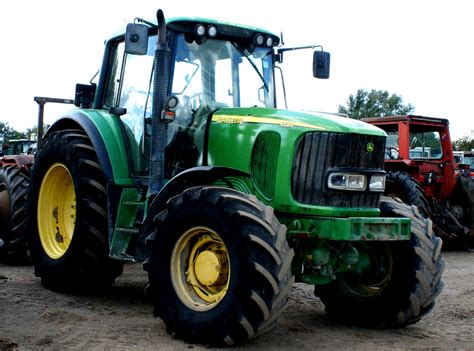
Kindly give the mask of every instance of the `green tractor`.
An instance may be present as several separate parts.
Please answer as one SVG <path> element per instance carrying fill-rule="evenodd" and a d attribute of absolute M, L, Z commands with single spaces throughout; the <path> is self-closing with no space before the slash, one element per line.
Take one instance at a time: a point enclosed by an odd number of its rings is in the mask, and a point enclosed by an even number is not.
<path fill-rule="evenodd" d="M 125 34 L 108 39 L 97 85 L 76 86 L 76 109 L 62 117 L 48 129 L 36 155 L 28 202 L 30 245 L 36 273 L 47 288 L 79 292 L 108 288 L 120 274 L 125 263 L 142 262 L 150 280 L 146 290 L 154 305 L 154 314 L 162 318 L 169 332 L 189 341 L 216 345 L 241 343 L 271 329 L 287 305 L 289 293 L 294 282 L 311 284 L 333 318 L 371 327 L 397 327 L 414 323 L 431 310 L 442 287 L 441 276 L 445 264 L 440 254 L 441 242 L 432 232 L 431 223 L 411 207 L 392 199 L 381 199 L 386 175 L 383 169 L 386 134 L 379 128 L 333 115 L 294 112 L 276 108 L 276 68 L 287 50 L 314 48 L 313 76 L 323 79 L 329 77 L 329 54 L 320 47 L 282 48 L 278 36 L 257 28 L 198 18 L 179 18 L 166 21 L 160 9 L 156 24 L 138 19 L 128 26 Z"/>

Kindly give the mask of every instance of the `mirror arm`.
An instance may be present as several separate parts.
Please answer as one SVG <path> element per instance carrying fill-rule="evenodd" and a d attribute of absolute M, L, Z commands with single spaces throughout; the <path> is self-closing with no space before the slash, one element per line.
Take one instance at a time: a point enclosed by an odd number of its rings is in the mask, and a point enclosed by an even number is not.
<path fill-rule="evenodd" d="M 320 48 L 322 52 L 323 51 L 324 51 L 322 46 L 320 45 L 310 45 L 308 46 L 304 46 L 288 48 L 282 48 L 278 49 L 278 54 L 280 54 L 287 51 L 299 50 L 306 49 L 311 49 Z"/>
<path fill-rule="evenodd" d="M 275 54 L 275 61 L 281 63 L 283 63 L 283 53 L 289 51 L 302 50 L 307 49 L 311 49 L 320 48 L 322 52 L 323 51 L 324 51 L 322 46 L 320 45 L 308 45 L 310 46 L 305 46 L 286 48 L 279 48 Z"/>

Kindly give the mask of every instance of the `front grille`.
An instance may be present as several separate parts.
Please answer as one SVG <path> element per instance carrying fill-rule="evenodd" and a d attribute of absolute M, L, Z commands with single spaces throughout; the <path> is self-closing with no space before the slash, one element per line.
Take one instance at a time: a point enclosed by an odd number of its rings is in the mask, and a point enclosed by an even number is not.
<path fill-rule="evenodd" d="M 328 170 L 355 170 L 368 171 L 383 170 L 385 142 L 385 137 L 354 134 L 320 132 L 306 133 L 298 143 L 293 163 L 291 185 L 293 198 L 300 203 L 312 205 L 342 207 L 378 207 L 380 194 L 371 192 L 341 191 L 329 189 L 325 185 Z M 375 146 L 372 152 L 367 152 L 367 146 L 370 142 Z"/>
<path fill-rule="evenodd" d="M 272 199 L 274 194 L 276 175 L 276 171 L 278 160 L 278 156 L 280 148 L 281 139 L 278 133 L 271 131 L 264 131 L 259 134 L 255 142 L 252 153 L 251 166 L 251 173 L 252 179 L 255 185 L 267 199 Z"/>

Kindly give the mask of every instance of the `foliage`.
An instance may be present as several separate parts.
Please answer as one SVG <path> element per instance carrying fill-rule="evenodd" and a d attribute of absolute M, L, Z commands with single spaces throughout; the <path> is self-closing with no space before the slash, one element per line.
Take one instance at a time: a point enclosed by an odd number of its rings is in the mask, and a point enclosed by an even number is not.
<path fill-rule="evenodd" d="M 26 132 L 25 133 L 28 137 L 26 138 L 32 138 L 37 136 L 38 129 L 36 125 L 35 126 L 31 128 L 27 128 Z"/>
<path fill-rule="evenodd" d="M 24 138 L 26 137 L 25 133 L 22 133 L 15 130 L 7 123 L 9 122 L 3 123 L 5 122 L 0 122 L 0 135 L 4 137 L 4 142 L 6 142 L 11 139 L 19 139 Z"/>
<path fill-rule="evenodd" d="M 406 115 L 412 113 L 415 109 L 413 105 L 409 104 L 405 105 L 401 96 L 394 94 L 390 95 L 388 91 L 376 90 L 373 89 L 369 92 L 362 89 L 358 89 L 355 95 L 351 94 L 346 102 L 347 106 L 339 105 L 339 112 L 342 113 L 347 114 L 350 118 L 359 119 L 366 117 L 377 117 L 401 115 Z"/>
<path fill-rule="evenodd" d="M 453 146 L 455 150 L 462 151 L 469 151 L 473 149 L 474 149 L 474 138 L 468 136 L 464 136 L 454 141 L 453 142 Z"/>

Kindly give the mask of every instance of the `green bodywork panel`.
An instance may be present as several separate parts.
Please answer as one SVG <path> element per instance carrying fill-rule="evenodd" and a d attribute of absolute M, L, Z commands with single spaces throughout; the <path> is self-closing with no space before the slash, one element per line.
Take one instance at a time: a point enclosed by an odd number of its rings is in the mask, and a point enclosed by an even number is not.
<path fill-rule="evenodd" d="M 411 221 L 407 218 L 390 218 L 368 217 L 333 218 L 331 217 L 320 217 L 312 219 L 289 219 L 279 218 L 284 223 L 286 223 L 288 230 L 287 234 L 288 238 L 313 238 L 344 241 L 366 241 L 379 240 L 383 241 L 402 240 L 409 240 L 411 232 Z"/>
<path fill-rule="evenodd" d="M 299 216 L 354 217 L 363 216 L 368 217 L 379 216 L 380 212 L 377 208 L 343 208 L 307 205 L 296 202 L 291 195 L 291 182 L 292 162 L 299 139 L 307 132 L 318 131 L 359 134 L 379 136 L 386 136 L 385 132 L 380 129 L 359 121 L 338 116 L 320 113 L 314 114 L 267 108 L 220 109 L 213 115 L 209 135 L 208 164 L 214 166 L 225 166 L 243 171 L 252 174 L 251 165 L 252 151 L 258 137 L 263 132 L 273 132 L 279 135 L 281 142 L 276 163 L 276 175 L 274 191 L 271 198 L 261 193 L 256 187 L 256 194 L 261 200 L 274 208 L 276 212 L 286 213 Z"/>
<path fill-rule="evenodd" d="M 129 163 L 127 157 L 127 153 L 126 144 L 122 129 L 120 118 L 110 114 L 104 110 L 98 110 L 88 109 L 79 111 L 83 114 L 93 123 L 104 142 L 109 157 L 112 168 L 114 183 L 119 186 L 128 186 L 132 185 L 132 181 L 130 175 Z"/>
<path fill-rule="evenodd" d="M 124 188 L 122 191 L 114 228 L 114 231 L 110 247 L 110 257 L 121 260 L 130 261 L 134 261 L 133 257 L 126 253 L 129 243 L 133 236 L 138 234 L 139 229 L 134 226 L 137 216 L 138 211 L 144 209 L 145 202 L 141 201 L 142 197 L 142 192 L 135 188 Z"/>

